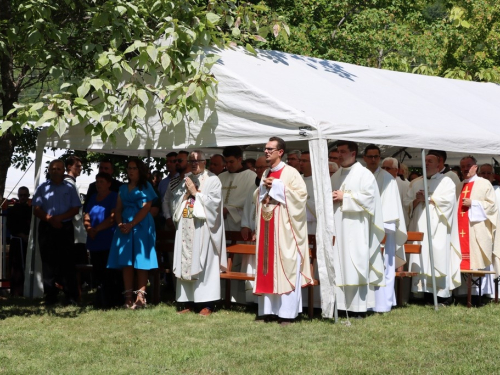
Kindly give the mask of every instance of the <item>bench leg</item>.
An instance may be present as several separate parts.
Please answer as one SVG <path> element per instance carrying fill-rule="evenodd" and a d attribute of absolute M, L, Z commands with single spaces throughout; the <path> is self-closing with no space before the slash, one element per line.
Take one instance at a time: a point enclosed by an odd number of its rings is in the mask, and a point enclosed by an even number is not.
<path fill-rule="evenodd" d="M 498 277 L 494 279 L 495 289 L 495 303 L 498 304 L 498 289 L 499 279 Z"/>
<path fill-rule="evenodd" d="M 225 298 L 225 307 L 226 309 L 230 309 L 231 303 L 231 281 L 230 279 L 226 279 L 226 283 Z"/>
<path fill-rule="evenodd" d="M 314 286 L 308 286 L 308 313 L 309 319 L 312 319 L 314 315 Z"/>
<path fill-rule="evenodd" d="M 403 305 L 403 278 L 399 277 L 397 277 L 396 280 L 397 294 L 396 292 L 397 305 L 398 307 L 402 307 Z"/>
<path fill-rule="evenodd" d="M 473 275 L 469 274 L 467 276 L 467 307 L 470 308 L 472 307 L 471 300 L 472 281 L 472 276 Z"/>

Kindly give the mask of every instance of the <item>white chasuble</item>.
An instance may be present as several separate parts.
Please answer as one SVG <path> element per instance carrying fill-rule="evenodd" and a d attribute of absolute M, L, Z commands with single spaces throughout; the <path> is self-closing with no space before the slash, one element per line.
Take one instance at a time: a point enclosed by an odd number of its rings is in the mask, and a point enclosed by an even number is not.
<path fill-rule="evenodd" d="M 194 203 L 192 207 L 188 207 L 190 200 L 181 200 L 175 208 L 174 219 L 178 227 L 176 234 L 174 251 L 173 272 L 178 279 L 176 289 L 176 299 L 180 302 L 207 302 L 221 299 L 220 282 L 220 271 L 227 268 L 227 259 L 224 227 L 222 216 L 221 183 L 215 174 L 206 170 L 200 174 L 189 176 L 198 187 L 199 191 L 194 198 Z M 179 188 L 184 194 L 187 190 L 183 181 Z"/>
<path fill-rule="evenodd" d="M 385 234 L 379 190 L 373 174 L 359 163 L 357 162 L 348 168 L 340 168 L 332 177 L 332 191 L 340 190 L 344 193 L 342 202 L 334 202 L 334 222 L 337 235 L 334 248 L 334 258 L 337 304 L 339 309 L 357 312 L 364 312 L 375 306 L 374 294 L 368 295 L 368 290 L 378 286 L 384 286 L 384 266 L 380 246 Z"/>
<path fill-rule="evenodd" d="M 295 318 L 302 308 L 301 303 L 301 287 L 310 283 L 312 279 L 310 268 L 309 250 L 307 236 L 305 201 L 307 197 L 307 193 L 304 181 L 297 171 L 281 162 L 273 171 L 267 170 L 263 176 L 263 181 L 271 172 L 280 172 L 279 178 L 274 179 L 272 188 L 268 190 L 261 184 L 256 194 L 257 218 L 256 224 L 257 250 L 257 269 L 254 293 L 261 294 L 258 301 L 260 315 L 271 314 L 290 319 Z M 272 198 L 271 203 L 266 207 L 262 202 L 268 194 Z"/>
<path fill-rule="evenodd" d="M 412 293 L 423 292 L 432 293 L 431 267 L 428 242 L 429 235 L 432 239 L 437 295 L 446 298 L 451 296 L 451 291 L 461 285 L 460 264 L 461 260 L 460 247 L 451 246 L 451 235 L 453 226 L 457 225 L 453 215 L 456 202 L 456 186 L 451 179 L 442 174 L 438 173 L 428 179 L 428 194 L 431 201 L 429 205 L 431 233 L 427 233 L 427 217 L 424 203 L 420 203 L 413 209 L 413 202 L 416 197 L 416 193 L 424 189 L 423 177 L 412 181 L 405 200 L 405 205 L 410 214 L 410 222 L 408 226 L 408 231 L 424 232 L 421 254 L 411 254 L 409 264 L 409 271 L 420 273 L 412 279 Z"/>
<path fill-rule="evenodd" d="M 404 249 L 404 245 L 407 239 L 406 225 L 397 183 L 393 176 L 379 167 L 374 173 L 381 197 L 382 211 L 386 239 L 383 254 L 385 270 L 385 286 L 381 287 L 375 287 L 375 299 L 376 305 L 373 310 L 377 312 L 387 312 L 391 310 L 392 306 L 396 306 L 396 300 L 394 284 L 395 280 L 395 270 L 406 263 L 406 259 Z"/>
<path fill-rule="evenodd" d="M 400 198 L 401 204 L 404 208 L 404 198 L 405 198 L 410 185 L 410 182 L 407 180 L 402 180 L 398 175 L 396 178 L 397 185 L 398 183 L 398 187 Z M 404 217 L 406 226 L 408 225 L 409 221 L 409 216 L 407 210 L 403 209 Z"/>
<path fill-rule="evenodd" d="M 224 219 L 225 230 L 230 231 L 240 231 L 241 227 L 241 220 L 246 199 L 256 188 L 255 183 L 256 173 L 250 170 L 245 170 L 241 172 L 231 173 L 227 171 L 222 173 L 218 176 L 222 185 L 222 195 L 223 207 L 228 210 L 228 214 L 225 220 Z"/>

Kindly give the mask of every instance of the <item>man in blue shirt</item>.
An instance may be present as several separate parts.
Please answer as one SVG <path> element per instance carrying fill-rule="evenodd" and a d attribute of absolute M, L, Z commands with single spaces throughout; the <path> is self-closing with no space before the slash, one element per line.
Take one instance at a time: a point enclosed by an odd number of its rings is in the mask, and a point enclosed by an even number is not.
<path fill-rule="evenodd" d="M 45 301 L 48 306 L 57 303 L 58 285 L 62 286 L 67 302 L 74 303 L 78 298 L 78 294 L 75 275 L 75 264 L 73 247 L 74 237 L 72 218 L 78 213 L 81 203 L 74 186 L 64 180 L 65 166 L 63 160 L 53 160 L 48 167 L 49 179 L 38 187 L 33 198 L 34 214 L 40 220 L 38 232 L 38 237 L 43 274 Z"/>

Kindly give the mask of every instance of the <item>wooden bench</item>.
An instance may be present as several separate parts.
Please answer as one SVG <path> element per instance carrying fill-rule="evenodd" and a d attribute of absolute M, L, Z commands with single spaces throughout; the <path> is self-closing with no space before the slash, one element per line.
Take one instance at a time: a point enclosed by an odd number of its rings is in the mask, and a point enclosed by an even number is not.
<path fill-rule="evenodd" d="M 152 294 L 151 302 L 154 304 L 158 304 L 160 301 L 160 277 L 162 273 L 170 273 L 171 271 L 168 267 L 167 257 L 167 253 L 171 253 L 174 251 L 175 241 L 175 237 L 176 231 L 174 230 L 166 231 L 168 230 L 161 230 L 156 233 L 156 250 L 158 262 L 158 268 L 150 270 L 151 280 L 151 296 Z"/>
<path fill-rule="evenodd" d="M 423 232 L 407 232 L 407 241 L 404 246 L 405 253 L 407 256 L 413 254 L 420 254 L 422 246 L 421 244 L 415 244 L 412 242 L 420 242 L 423 240 L 424 234 Z M 404 271 L 404 265 L 397 269 L 395 273 L 397 289 L 396 300 L 399 307 L 403 306 L 403 279 L 407 277 L 413 277 L 418 275 L 418 272 Z M 407 258 L 407 265 L 408 263 L 408 256 Z"/>
<path fill-rule="evenodd" d="M 231 244 L 227 247 L 227 253 L 228 257 L 227 262 L 227 269 L 228 271 L 221 273 L 220 278 L 225 280 L 225 307 L 229 308 L 231 304 L 231 280 L 246 281 L 255 281 L 255 275 L 242 272 L 238 272 L 232 271 L 233 261 L 235 254 L 248 255 L 256 255 L 256 247 L 255 243 L 247 244 L 237 242 L 244 242 L 240 232 L 234 231 L 226 231 L 226 241 Z M 308 289 L 308 316 L 312 319 L 314 312 L 314 286 L 319 286 L 319 280 L 313 279 L 313 283 L 303 287 Z M 314 234 L 308 236 L 310 250 L 311 268 L 311 275 L 314 275 L 313 271 L 316 258 L 316 242 Z"/>
<path fill-rule="evenodd" d="M 470 308 L 472 307 L 471 299 L 472 293 L 472 284 L 478 286 L 478 302 L 481 306 L 481 299 L 482 277 L 496 273 L 493 271 L 468 270 L 461 270 L 462 277 L 466 279 L 467 287 L 467 307 Z M 495 283 L 495 302 L 498 303 L 498 281 L 496 278 Z M 474 276 L 478 279 L 473 280 Z"/>

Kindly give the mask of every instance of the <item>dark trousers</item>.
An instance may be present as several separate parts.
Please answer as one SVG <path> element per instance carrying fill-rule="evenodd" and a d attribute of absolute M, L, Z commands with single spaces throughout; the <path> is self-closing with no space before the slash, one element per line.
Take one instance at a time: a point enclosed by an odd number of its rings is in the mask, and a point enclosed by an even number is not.
<path fill-rule="evenodd" d="M 27 242 L 22 241 L 20 237 L 11 237 L 9 257 L 10 263 L 10 290 L 11 296 L 23 296 L 24 288 L 24 271 L 27 247 Z"/>
<path fill-rule="evenodd" d="M 45 221 L 39 222 L 39 229 L 38 238 L 42 263 L 44 289 L 46 296 L 46 301 L 51 303 L 56 302 L 57 298 L 58 290 L 56 283 L 62 286 L 64 292 L 67 299 L 72 299 L 76 301 L 78 297 L 76 278 L 74 246 L 74 231 L 72 221 L 64 222 L 62 228 L 58 229 L 53 227 Z"/>
<path fill-rule="evenodd" d="M 105 250 L 103 251 L 91 251 L 90 256 L 92 267 L 92 276 L 94 285 L 97 290 L 95 296 L 94 306 L 101 308 L 109 308 L 119 306 L 123 303 L 122 293 L 123 287 L 122 273 L 121 270 L 107 268 L 107 264 L 109 255 L 109 250 Z"/>

